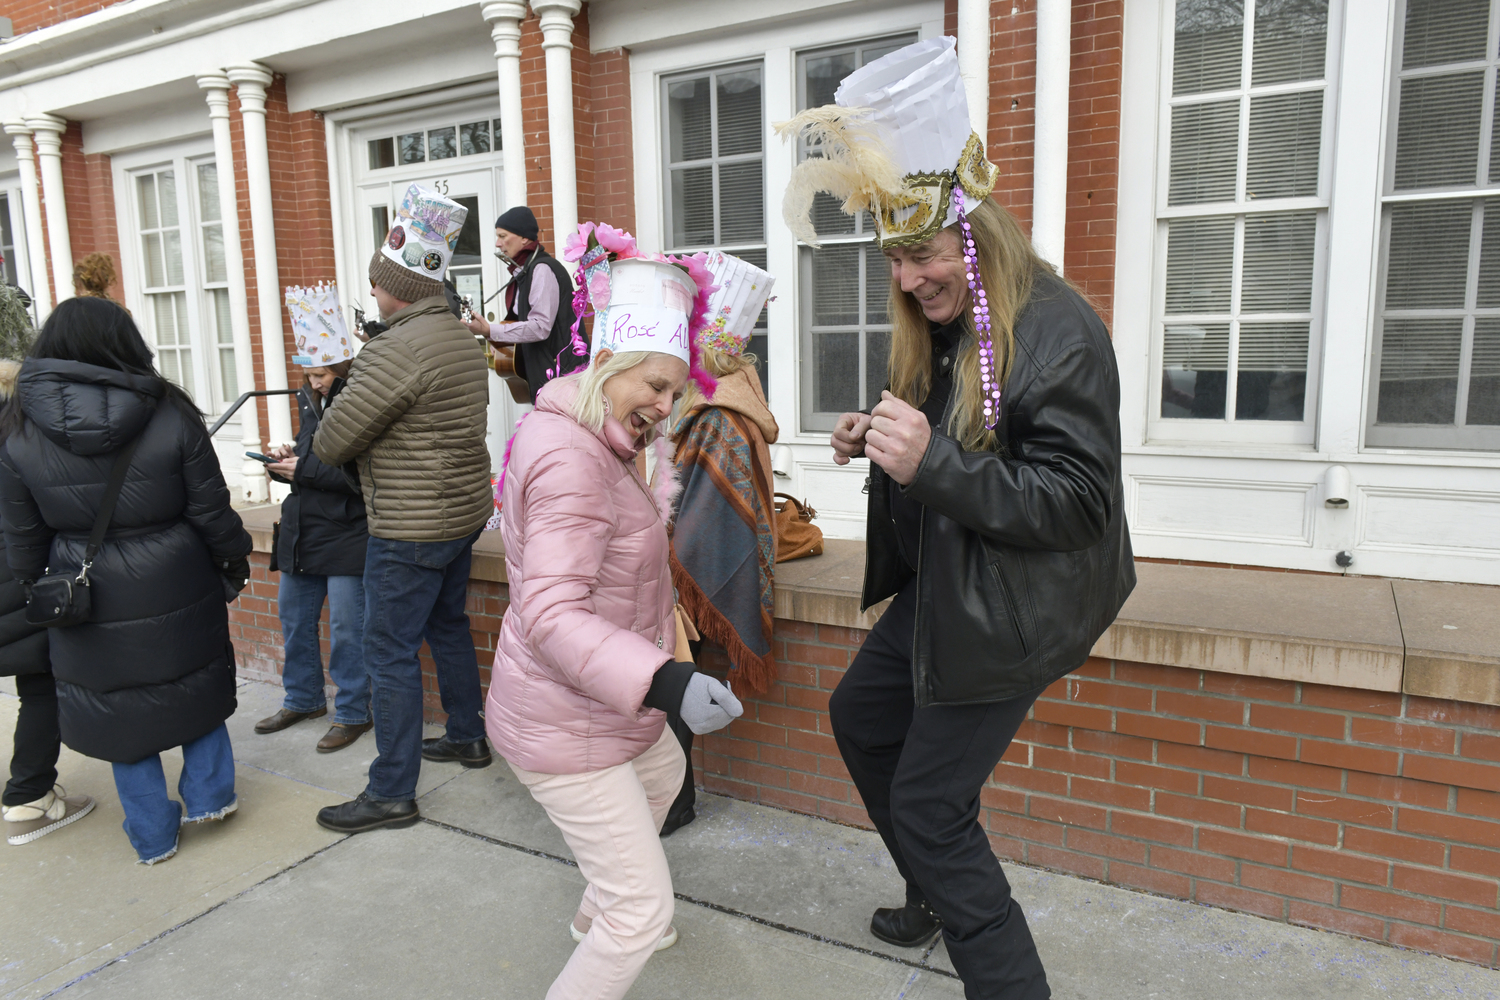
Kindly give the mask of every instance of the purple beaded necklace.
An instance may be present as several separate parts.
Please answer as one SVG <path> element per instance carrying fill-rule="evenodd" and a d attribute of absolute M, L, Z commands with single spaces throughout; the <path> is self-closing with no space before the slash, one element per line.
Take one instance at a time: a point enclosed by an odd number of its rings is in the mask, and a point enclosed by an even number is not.
<path fill-rule="evenodd" d="M 974 324 L 979 341 L 979 362 L 981 370 L 984 425 L 987 430 L 993 430 L 998 423 L 1000 415 L 1001 388 L 996 380 L 998 373 L 995 363 L 988 303 L 983 285 L 970 223 L 967 218 L 962 188 L 955 183 L 952 193 L 952 202 L 963 233 L 963 250 Z"/>

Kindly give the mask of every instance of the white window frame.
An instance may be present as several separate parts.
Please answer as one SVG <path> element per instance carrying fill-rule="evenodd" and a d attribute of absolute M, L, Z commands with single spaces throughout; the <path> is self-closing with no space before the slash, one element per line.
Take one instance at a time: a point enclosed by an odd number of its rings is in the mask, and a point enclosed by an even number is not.
<path fill-rule="evenodd" d="M 1307 80 L 1254 87 L 1250 74 L 1254 6 L 1248 3 L 1243 35 L 1241 82 L 1235 88 L 1173 98 L 1172 71 L 1175 37 L 1175 2 L 1168 1 L 1161 8 L 1159 102 L 1153 189 L 1155 206 L 1151 255 L 1151 318 L 1147 401 L 1146 440 L 1151 443 L 1247 444 L 1309 448 L 1315 443 L 1319 407 L 1332 180 L 1337 122 L 1340 39 L 1344 6 L 1341 0 L 1330 0 L 1325 69 L 1322 83 L 1310 86 Z M 1171 219 L 1225 217 L 1237 219 L 1230 314 L 1239 316 L 1244 222 L 1247 216 L 1315 210 L 1316 214 L 1308 356 L 1302 421 L 1242 420 L 1235 418 L 1238 362 L 1238 323 L 1231 324 L 1224 418 L 1173 418 L 1160 415 L 1166 323 L 1192 323 L 1192 317 L 1165 313 L 1167 230 Z M 1317 194 L 1308 196 L 1244 200 L 1251 96 L 1316 90 L 1324 92 Z M 1233 97 L 1240 101 L 1235 201 L 1171 206 L 1169 200 L 1172 108 L 1179 105 L 1225 101 Z M 1278 316 L 1265 313 L 1265 319 L 1274 321 Z"/>
<path fill-rule="evenodd" d="M 151 321 L 151 304 L 144 288 L 144 267 L 140 247 L 140 220 L 136 178 L 146 173 L 170 169 L 175 175 L 178 206 L 178 225 L 183 241 L 183 285 L 188 297 L 187 310 L 189 338 L 195 382 L 194 402 L 209 415 L 215 415 L 227 408 L 217 359 L 220 349 L 211 315 L 212 297 L 205 293 L 202 228 L 197 191 L 197 164 L 214 160 L 212 141 L 206 138 L 114 155 L 111 162 L 119 238 L 121 279 L 127 306 L 136 317 L 138 327 L 153 349 L 157 347 Z"/>
<path fill-rule="evenodd" d="M 11 180 L 0 181 L 0 192 L 6 199 L 13 244 L 9 261 L 16 275 L 15 285 L 32 296 L 33 303 L 29 310 L 33 324 L 38 321 L 38 308 L 31 270 L 31 259 L 28 251 L 25 215 L 19 178 Z"/>
<path fill-rule="evenodd" d="M 711 146 L 715 147 L 707 158 L 687 161 L 674 165 L 671 160 L 670 128 L 662 128 L 661 143 L 662 204 L 664 212 L 663 234 L 666 248 L 673 253 L 715 249 L 730 253 L 762 249 L 769 234 L 770 203 L 767 198 L 766 163 L 769 154 L 768 143 L 775 141 L 768 124 L 766 101 L 766 67 L 757 60 L 744 60 L 728 64 L 711 66 L 662 76 L 658 84 L 661 97 L 661 120 L 664 124 L 670 121 L 669 87 L 674 83 L 707 75 L 712 82 L 720 75 L 753 70 L 760 72 L 762 141 L 760 151 L 751 153 L 722 154 L 717 151 L 719 126 L 718 115 L 718 86 L 710 82 L 710 124 Z M 722 242 L 720 238 L 723 220 L 720 202 L 719 168 L 758 161 L 762 164 L 763 241 Z M 715 239 L 708 242 L 675 242 L 671 198 L 668 193 L 672 170 L 681 168 L 682 164 L 691 164 L 696 168 L 709 167 L 712 171 Z"/>
<path fill-rule="evenodd" d="M 865 229 L 865 219 L 856 218 L 855 232 L 820 236 L 821 247 L 848 246 L 862 247 L 865 251 L 859 277 L 861 285 L 858 298 L 860 319 L 852 329 L 837 332 L 858 334 L 859 340 L 858 371 L 859 375 L 858 398 L 853 409 L 866 409 L 879 401 L 879 387 L 872 391 L 868 379 L 869 335 L 873 333 L 891 334 L 892 322 L 871 324 L 866 318 L 868 303 L 868 286 L 873 268 L 869 265 L 869 255 L 882 255 L 876 243 L 873 222 Z M 800 367 L 798 425 L 801 430 L 811 433 L 832 432 L 840 413 L 816 409 L 816 356 L 813 334 L 814 319 L 813 294 L 801 295 L 797 335 Z M 796 108 L 799 112 L 807 104 L 806 83 L 806 64 L 808 59 L 852 49 L 877 48 L 899 41 L 908 44 L 917 41 L 914 31 L 894 34 L 886 33 L 876 37 L 851 39 L 841 44 L 800 48 L 795 51 L 796 91 Z M 799 287 L 814 293 L 813 256 L 817 249 L 799 241 L 797 278 Z"/>
<path fill-rule="evenodd" d="M 1392 208 L 1399 205 L 1432 201 L 1472 203 L 1477 200 L 1500 197 L 1500 183 L 1403 191 L 1394 188 L 1401 79 L 1445 75 L 1462 66 L 1487 70 L 1481 114 L 1477 170 L 1489 165 L 1492 146 L 1482 140 L 1494 125 L 1494 108 L 1500 100 L 1496 49 L 1500 42 L 1500 14 L 1491 9 L 1484 57 L 1465 63 L 1447 63 L 1406 72 L 1401 62 L 1408 0 L 1394 0 L 1386 96 L 1386 128 L 1382 131 L 1379 252 L 1375 263 L 1375 290 L 1371 313 L 1371 332 L 1366 392 L 1367 405 L 1362 424 L 1363 438 L 1370 450 L 1412 450 L 1420 452 L 1467 452 L 1493 455 L 1500 450 L 1500 425 L 1426 425 L 1376 424 L 1382 355 L 1387 261 L 1390 245 Z M 1466 410 L 1475 312 L 1497 315 L 1495 307 L 1472 307 L 1466 304 L 1475 300 L 1477 274 L 1470 273 L 1465 306 L 1446 311 L 1465 315 L 1455 411 Z M 1471 244 L 1477 244 L 1481 235 L 1477 224 L 1471 230 Z M 1423 308 L 1411 312 L 1430 313 L 1435 310 Z M 1478 254 L 1477 246 L 1471 246 L 1471 254 Z"/>
<path fill-rule="evenodd" d="M 841 467 L 832 462 L 827 432 L 801 428 L 799 420 L 802 365 L 798 340 L 798 319 L 802 292 L 797 281 L 798 244 L 782 218 L 781 200 L 798 158 L 795 143 L 783 143 L 770 126 L 795 114 L 797 85 L 796 58 L 798 52 L 915 31 L 919 40 L 943 34 L 943 5 L 935 0 L 913 0 L 898 5 L 844 5 L 826 14 L 815 6 L 790 22 L 779 21 L 632 51 L 630 65 L 636 236 L 644 249 L 669 246 L 665 197 L 667 175 L 662 151 L 666 127 L 661 98 L 662 78 L 755 61 L 761 62 L 765 126 L 765 164 L 767 268 L 778 280 L 767 308 L 767 344 L 770 408 L 782 431 L 776 446 L 779 489 L 807 498 L 820 513 L 819 522 L 828 538 L 863 538 L 866 504 L 862 489 L 868 463 L 861 458 Z"/>

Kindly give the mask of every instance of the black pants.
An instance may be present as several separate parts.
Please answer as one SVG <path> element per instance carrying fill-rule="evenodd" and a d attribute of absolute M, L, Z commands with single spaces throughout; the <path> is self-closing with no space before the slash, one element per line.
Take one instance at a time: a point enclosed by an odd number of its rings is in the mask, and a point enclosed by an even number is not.
<path fill-rule="evenodd" d="M 694 735 L 692 731 L 677 713 L 668 713 L 668 724 L 683 750 L 687 763 L 682 789 L 668 810 L 668 822 L 673 823 L 680 820 L 686 813 L 694 810 L 696 798 L 693 767 L 691 761 L 691 752 Z"/>
<path fill-rule="evenodd" d="M 56 767 L 61 747 L 55 682 L 51 673 L 17 675 L 16 684 L 20 700 L 19 712 L 14 735 L 14 750 L 10 766 L 10 778 L 5 787 L 0 803 L 6 806 L 15 806 L 38 800 L 52 789 L 58 778 Z"/>
<path fill-rule="evenodd" d="M 1029 928 L 978 819 L 981 791 L 1039 692 L 991 704 L 914 706 L 911 654 L 915 619 L 915 582 L 904 587 L 874 628 L 831 698 L 830 713 L 837 744 L 870 816 L 907 885 L 908 903 L 926 899 L 943 919 L 946 948 L 971 1000 L 1044 1000 L 1052 995 Z"/>
<path fill-rule="evenodd" d="M 670 710 L 667 714 L 667 723 L 676 737 L 687 760 L 687 766 L 681 791 L 668 810 L 667 825 L 675 827 L 684 815 L 694 810 L 696 798 L 693 767 L 691 761 L 691 752 L 694 734 L 678 713 Z M 701 658 L 702 640 L 690 640 L 688 645 L 695 662 Z"/>

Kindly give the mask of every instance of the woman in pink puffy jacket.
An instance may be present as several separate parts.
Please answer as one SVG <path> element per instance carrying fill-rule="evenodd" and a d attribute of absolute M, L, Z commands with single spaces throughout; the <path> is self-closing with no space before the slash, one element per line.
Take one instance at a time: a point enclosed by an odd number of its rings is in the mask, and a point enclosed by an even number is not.
<path fill-rule="evenodd" d="M 658 833 L 688 765 L 663 711 L 676 708 L 697 734 L 720 729 L 743 711 L 728 687 L 678 660 L 668 540 L 669 489 L 655 496 L 636 471 L 635 458 L 658 434 L 689 374 L 685 338 L 633 337 L 626 352 L 613 353 L 606 310 L 595 323 L 595 352 L 588 369 L 548 382 L 512 442 L 501 489 L 502 530 L 511 602 L 502 625 L 485 712 L 490 740 L 565 837 L 588 883 L 571 929 L 579 945 L 546 996 L 551 1000 L 624 997 L 652 952 L 674 944 L 672 884 Z M 688 282 L 680 267 L 666 266 L 659 280 Z M 660 468 L 672 468 L 666 449 Z"/>

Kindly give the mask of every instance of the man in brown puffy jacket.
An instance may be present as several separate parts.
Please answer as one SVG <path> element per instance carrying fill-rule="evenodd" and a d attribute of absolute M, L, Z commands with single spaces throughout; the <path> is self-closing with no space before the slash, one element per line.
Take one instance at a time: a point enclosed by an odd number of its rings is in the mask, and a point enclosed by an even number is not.
<path fill-rule="evenodd" d="M 367 788 L 355 801 L 321 809 L 317 821 L 326 828 L 349 833 L 418 821 L 415 791 L 422 758 L 480 768 L 492 762 L 483 727 L 477 657 L 465 608 L 472 546 L 493 508 L 486 441 L 487 371 L 481 347 L 446 306 L 441 280 L 465 216 L 465 208 L 431 191 L 412 184 L 397 215 L 396 225 L 370 263 L 370 279 L 387 328 L 356 355 L 347 384 L 331 402 L 312 443 L 318 458 L 335 468 L 354 461 L 361 481 L 370 532 L 364 580 L 366 598 L 364 652 L 373 685 L 372 707 L 378 755 L 370 767 Z M 444 737 L 422 741 L 423 694 L 418 651 L 425 638 L 431 650 L 447 724 Z"/>

